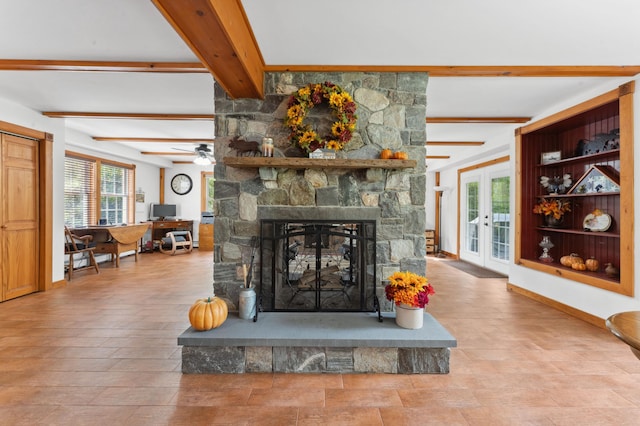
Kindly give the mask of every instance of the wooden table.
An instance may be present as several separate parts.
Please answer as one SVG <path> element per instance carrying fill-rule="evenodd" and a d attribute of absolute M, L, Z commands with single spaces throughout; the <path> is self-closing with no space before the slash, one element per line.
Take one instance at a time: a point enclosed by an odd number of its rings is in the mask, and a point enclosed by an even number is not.
<path fill-rule="evenodd" d="M 139 242 L 151 225 L 150 223 L 117 226 L 98 226 L 78 228 L 72 229 L 72 233 L 78 235 L 92 235 L 96 245 L 94 253 L 110 254 L 112 262 L 115 258 L 116 267 L 119 267 L 120 259 L 120 254 L 127 251 L 133 250 L 135 254 L 135 260 L 138 261 Z"/>
<path fill-rule="evenodd" d="M 624 342 L 629 345 L 631 350 L 638 359 L 640 359 L 640 311 L 629 311 L 611 315 L 606 321 L 607 328 L 617 337 Z"/>

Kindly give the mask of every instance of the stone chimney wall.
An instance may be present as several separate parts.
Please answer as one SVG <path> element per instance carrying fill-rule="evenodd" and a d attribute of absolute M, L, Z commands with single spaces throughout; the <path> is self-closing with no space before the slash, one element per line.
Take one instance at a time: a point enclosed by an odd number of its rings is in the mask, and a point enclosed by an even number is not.
<path fill-rule="evenodd" d="M 259 227 L 258 206 L 322 207 L 373 207 L 381 209 L 377 229 L 377 262 L 378 296 L 384 310 L 391 310 L 391 303 L 385 300 L 381 280 L 401 269 L 424 275 L 426 267 L 424 230 L 425 226 L 425 192 L 426 90 L 428 78 L 426 73 L 354 73 L 266 73 L 265 78 L 265 99 L 230 99 L 218 85 L 215 92 L 216 158 L 214 191 L 215 207 L 215 248 L 214 289 L 216 295 L 228 298 L 237 305 L 238 294 L 243 282 L 242 264 L 249 264 L 253 256 L 253 285 L 258 286 L 259 250 L 254 248 L 258 243 Z M 276 157 L 301 157 L 306 155 L 288 141 L 289 130 L 283 125 L 290 94 L 309 83 L 322 83 L 329 80 L 351 94 L 357 105 L 357 126 L 353 138 L 336 156 L 353 160 L 378 158 L 381 149 L 404 150 L 418 165 L 413 169 L 310 169 L 302 170 L 269 168 L 245 169 L 224 166 L 223 157 L 238 155 L 228 145 L 233 137 L 261 143 L 263 137 L 273 137 Z M 328 107 L 324 112 L 319 106 L 313 114 L 331 116 Z"/>

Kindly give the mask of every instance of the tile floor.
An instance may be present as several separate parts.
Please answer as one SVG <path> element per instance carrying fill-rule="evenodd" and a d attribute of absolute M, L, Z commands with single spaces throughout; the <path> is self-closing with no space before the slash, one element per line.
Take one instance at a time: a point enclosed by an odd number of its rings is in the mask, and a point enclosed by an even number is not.
<path fill-rule="evenodd" d="M 459 340 L 451 355 L 451 373 L 446 375 L 251 374 L 237 375 L 183 375 L 180 371 L 180 351 L 175 338 L 188 327 L 187 310 L 194 300 L 212 293 L 211 254 L 195 252 L 189 255 L 142 254 L 137 264 L 131 257 L 122 260 L 120 269 L 102 263 L 100 274 L 81 272 L 64 288 L 0 303 L 0 425 L 430 425 L 640 425 L 640 361 L 610 333 L 504 289 L 506 279 L 478 279 L 429 257 L 428 275 L 437 292 L 427 309 Z"/>

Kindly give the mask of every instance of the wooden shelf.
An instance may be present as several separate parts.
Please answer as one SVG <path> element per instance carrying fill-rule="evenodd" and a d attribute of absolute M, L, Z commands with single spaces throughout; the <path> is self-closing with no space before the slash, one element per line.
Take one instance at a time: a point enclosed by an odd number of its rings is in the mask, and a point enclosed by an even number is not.
<path fill-rule="evenodd" d="M 581 156 L 572 157 L 543 164 L 537 164 L 537 167 L 549 167 L 560 166 L 577 162 L 591 162 L 602 159 L 613 158 L 619 157 L 620 153 L 620 149 L 611 150 L 598 153 Z"/>
<path fill-rule="evenodd" d="M 567 198 L 586 197 L 601 196 L 605 196 L 620 195 L 620 192 L 595 192 L 593 193 L 568 194 L 552 194 L 538 195 L 537 198 Z"/>
<path fill-rule="evenodd" d="M 523 265 L 539 271 L 550 273 L 557 276 L 561 276 L 565 278 L 576 280 L 579 277 L 591 285 L 595 282 L 599 282 L 608 286 L 619 286 L 619 280 L 608 276 L 602 271 L 593 272 L 589 271 L 578 271 L 571 268 L 563 266 L 559 262 L 545 263 L 538 260 L 524 259 L 520 262 Z"/>
<path fill-rule="evenodd" d="M 376 159 L 317 159 L 290 157 L 223 157 L 223 164 L 229 167 L 240 168 L 252 168 L 267 167 L 297 169 L 368 169 L 372 168 L 391 169 L 396 169 L 415 168 L 417 164 L 416 160 L 398 160 L 392 159 L 388 160 Z"/>
<path fill-rule="evenodd" d="M 536 229 L 545 232 L 549 232 L 569 234 L 590 236 L 599 237 L 620 238 L 620 234 L 610 232 L 590 231 L 585 231 L 578 229 L 559 228 L 547 227 L 536 227 Z"/>

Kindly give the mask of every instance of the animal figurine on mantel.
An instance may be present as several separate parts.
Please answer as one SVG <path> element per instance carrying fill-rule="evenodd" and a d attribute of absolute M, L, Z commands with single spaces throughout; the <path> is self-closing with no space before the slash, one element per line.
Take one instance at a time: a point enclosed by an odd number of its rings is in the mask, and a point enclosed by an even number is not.
<path fill-rule="evenodd" d="M 237 156 L 255 156 L 262 155 L 261 151 L 260 151 L 258 142 L 254 141 L 248 141 L 240 139 L 237 135 L 229 142 L 229 147 L 236 150 Z"/>

